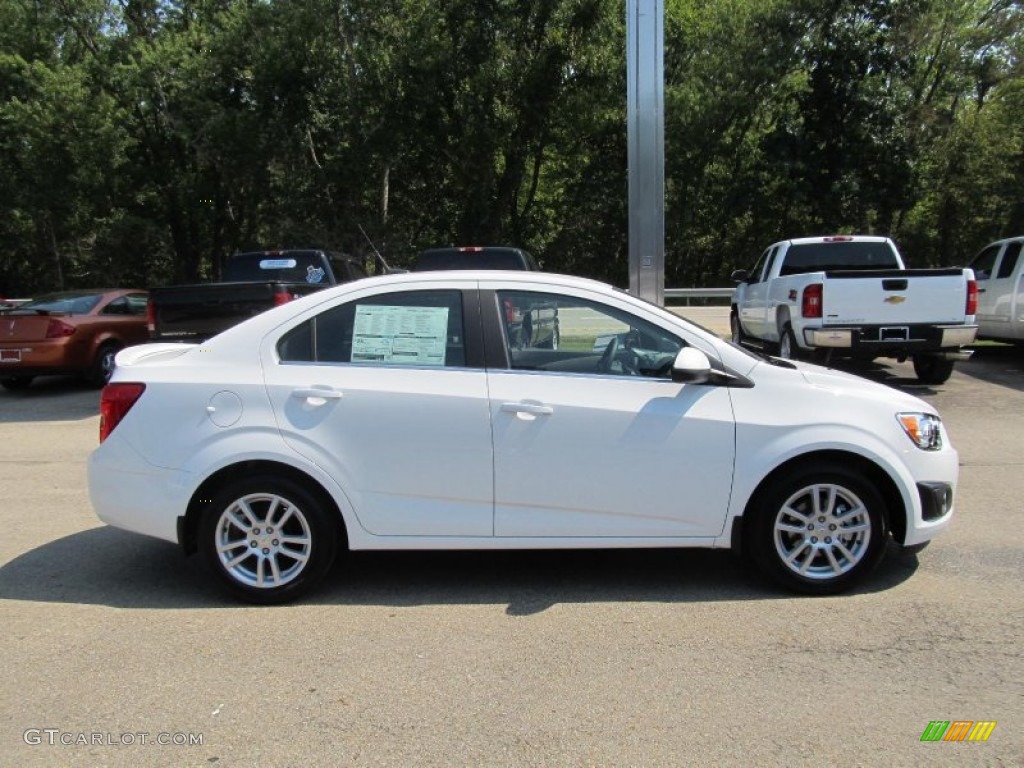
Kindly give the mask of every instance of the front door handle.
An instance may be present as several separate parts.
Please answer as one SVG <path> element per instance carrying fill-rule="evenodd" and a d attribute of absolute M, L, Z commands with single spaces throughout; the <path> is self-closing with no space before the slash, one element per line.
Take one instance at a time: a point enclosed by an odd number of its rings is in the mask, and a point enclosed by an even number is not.
<path fill-rule="evenodd" d="M 291 396 L 295 398 L 304 400 L 310 405 L 319 407 L 326 404 L 327 400 L 340 400 L 343 396 L 343 392 L 329 388 L 313 387 L 292 390 Z"/>
<path fill-rule="evenodd" d="M 555 411 L 552 407 L 537 403 L 510 402 L 502 403 L 501 411 L 519 414 L 526 414 L 535 416 L 540 415 L 550 415 Z"/>

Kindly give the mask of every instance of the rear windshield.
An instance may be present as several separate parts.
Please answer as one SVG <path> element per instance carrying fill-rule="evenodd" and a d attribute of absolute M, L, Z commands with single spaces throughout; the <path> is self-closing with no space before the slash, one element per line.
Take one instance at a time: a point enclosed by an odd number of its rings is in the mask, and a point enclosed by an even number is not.
<path fill-rule="evenodd" d="M 325 271 L 323 255 L 317 251 L 286 251 L 238 254 L 234 256 L 225 265 L 224 282 L 259 282 L 266 281 L 321 283 L 328 284 L 332 282 L 331 277 Z"/>
<path fill-rule="evenodd" d="M 899 265 L 895 254 L 889 244 L 884 242 L 847 242 L 813 243 L 790 245 L 779 274 L 785 275 L 834 270 L 863 270 L 898 269 Z"/>
<path fill-rule="evenodd" d="M 87 314 L 95 308 L 102 298 L 102 294 L 93 292 L 64 292 L 45 295 L 20 305 L 12 312 L 17 313 L 29 312 L 54 313 L 61 313 L 70 315 Z"/>
<path fill-rule="evenodd" d="M 528 253 L 512 248 L 492 248 L 487 247 L 480 249 L 465 249 L 455 248 L 433 249 L 421 252 L 413 267 L 413 271 L 481 269 L 488 270 L 527 270 L 536 269 Z"/>

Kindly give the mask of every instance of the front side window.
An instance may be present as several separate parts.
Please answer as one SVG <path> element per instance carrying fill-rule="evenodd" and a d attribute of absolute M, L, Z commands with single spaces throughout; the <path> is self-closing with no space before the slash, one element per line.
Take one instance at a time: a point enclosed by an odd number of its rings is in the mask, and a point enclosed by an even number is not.
<path fill-rule="evenodd" d="M 547 293 L 516 291 L 500 291 L 497 296 L 511 368 L 515 370 L 670 378 L 671 366 L 683 344 L 680 338 L 654 324 L 614 307 L 573 297 Z"/>
<path fill-rule="evenodd" d="M 461 292 L 453 290 L 433 290 L 389 293 L 359 299 L 329 309 L 288 332 L 277 345 L 282 362 L 348 363 L 424 367 L 463 367 L 466 363 L 462 300 Z"/>
<path fill-rule="evenodd" d="M 1000 279 L 1013 276 L 1021 251 L 1022 247 L 1022 242 L 1012 242 L 1007 245 L 1002 257 L 996 277 Z"/>

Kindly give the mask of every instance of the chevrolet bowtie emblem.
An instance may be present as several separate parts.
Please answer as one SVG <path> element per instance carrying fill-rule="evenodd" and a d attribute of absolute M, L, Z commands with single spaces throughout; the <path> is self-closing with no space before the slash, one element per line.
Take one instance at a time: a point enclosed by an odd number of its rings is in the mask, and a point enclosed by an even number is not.
<path fill-rule="evenodd" d="M 905 302 L 906 298 L 902 296 L 891 296 L 884 299 L 885 303 L 894 304 L 900 304 Z"/>

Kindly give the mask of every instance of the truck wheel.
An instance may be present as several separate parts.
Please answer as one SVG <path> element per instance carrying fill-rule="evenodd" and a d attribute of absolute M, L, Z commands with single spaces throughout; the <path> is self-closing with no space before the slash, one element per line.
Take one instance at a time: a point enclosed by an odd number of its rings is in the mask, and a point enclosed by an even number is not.
<path fill-rule="evenodd" d="M 739 321 L 737 312 L 734 307 L 730 314 L 730 323 L 731 339 L 734 344 L 741 345 L 745 338 L 741 325 Z"/>
<path fill-rule="evenodd" d="M 783 326 L 779 343 L 779 357 L 785 359 L 798 359 L 799 349 L 790 323 L 786 322 Z"/>
<path fill-rule="evenodd" d="M 943 384 L 949 379 L 953 371 L 954 361 L 945 359 L 932 355 L 915 355 L 913 359 L 913 367 L 920 382 L 927 384 Z"/>

